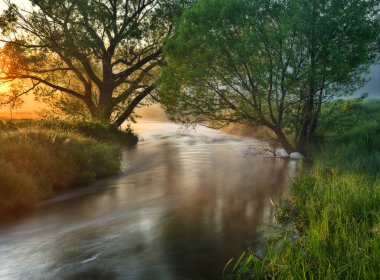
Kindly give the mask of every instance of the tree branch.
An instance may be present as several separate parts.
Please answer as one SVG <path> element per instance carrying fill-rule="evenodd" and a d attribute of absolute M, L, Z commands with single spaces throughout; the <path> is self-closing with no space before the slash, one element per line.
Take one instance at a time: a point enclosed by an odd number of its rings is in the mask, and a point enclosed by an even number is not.
<path fill-rule="evenodd" d="M 140 102 L 149 94 L 155 89 L 155 85 L 154 84 L 150 86 L 149 86 L 142 92 L 131 101 L 124 112 L 118 118 L 113 124 L 116 127 L 120 127 L 124 122 L 132 113 L 133 111 Z"/>

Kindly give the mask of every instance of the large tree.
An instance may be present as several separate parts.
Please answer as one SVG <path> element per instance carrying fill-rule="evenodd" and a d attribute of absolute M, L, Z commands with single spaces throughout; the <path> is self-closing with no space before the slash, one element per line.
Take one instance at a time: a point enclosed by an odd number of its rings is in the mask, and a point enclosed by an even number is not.
<path fill-rule="evenodd" d="M 65 95 L 64 100 L 79 100 L 78 110 L 87 110 L 93 119 L 118 126 L 132 116 L 133 111 L 138 104 L 155 90 L 154 76 L 163 63 L 162 48 L 163 40 L 171 33 L 173 19 L 178 16 L 185 5 L 192 1 L 178 0 L 30 0 L 31 8 L 26 10 L 19 8 L 9 0 L 5 0 L 9 8 L 0 19 L 0 26 L 2 30 L 1 41 L 6 43 L 1 52 L 1 81 L 16 82 L 31 86 L 23 92 L 43 92 L 47 94 L 60 93 Z"/>
<path fill-rule="evenodd" d="M 308 142 L 314 136 L 324 102 L 339 97 L 349 95 L 363 83 L 363 74 L 371 63 L 377 60 L 379 31 L 379 0 L 200 0 L 189 11 L 185 12 L 175 30 L 175 35 L 168 40 L 164 49 L 167 60 L 167 66 L 161 78 L 160 87 L 160 98 L 169 114 L 177 121 L 200 123 L 218 126 L 233 122 L 265 126 L 274 132 L 288 153 L 296 151 L 304 153 Z"/>

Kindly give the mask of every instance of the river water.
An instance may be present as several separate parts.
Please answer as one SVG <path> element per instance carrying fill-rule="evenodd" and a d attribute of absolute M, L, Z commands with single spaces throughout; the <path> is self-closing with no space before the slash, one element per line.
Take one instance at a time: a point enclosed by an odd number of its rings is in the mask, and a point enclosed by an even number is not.
<path fill-rule="evenodd" d="M 247 246 L 255 246 L 263 241 L 259 229 L 271 223 L 273 212 L 270 200 L 280 195 L 286 189 L 289 179 L 296 171 L 296 163 L 288 160 L 253 156 L 249 154 L 252 149 L 261 145 L 258 140 L 224 134 L 208 128 L 187 129 L 168 123 L 145 122 L 135 125 L 134 129 L 142 139 L 138 146 L 124 152 L 123 171 L 119 176 L 100 181 L 91 186 L 69 191 L 41 204 L 34 212 L 16 221 L 0 226 L 0 279 L 14 280 L 35 279 L 141 279 L 145 280 L 164 279 L 219 279 L 224 266 L 230 258 L 238 256 Z"/>

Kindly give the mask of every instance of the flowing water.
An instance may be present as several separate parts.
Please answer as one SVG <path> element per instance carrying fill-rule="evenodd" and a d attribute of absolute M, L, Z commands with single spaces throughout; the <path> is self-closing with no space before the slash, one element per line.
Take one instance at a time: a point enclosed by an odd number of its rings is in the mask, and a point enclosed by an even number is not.
<path fill-rule="evenodd" d="M 280 195 L 286 188 L 290 176 L 296 172 L 296 163 L 292 161 L 248 155 L 250 150 L 261 145 L 257 140 L 228 135 L 206 128 L 184 130 L 174 124 L 147 122 L 135 126 L 135 130 L 142 139 L 138 146 L 124 152 L 123 171 L 119 176 L 100 181 L 91 186 L 67 192 L 41 204 L 36 211 L 23 218 L 0 226 L 0 279 L 14 280 L 35 279 L 169 279 L 219 279 L 225 264 L 233 257 L 237 256 L 248 246 L 255 246 L 262 241 L 259 229 L 271 222 L 273 209 L 270 200 Z"/>

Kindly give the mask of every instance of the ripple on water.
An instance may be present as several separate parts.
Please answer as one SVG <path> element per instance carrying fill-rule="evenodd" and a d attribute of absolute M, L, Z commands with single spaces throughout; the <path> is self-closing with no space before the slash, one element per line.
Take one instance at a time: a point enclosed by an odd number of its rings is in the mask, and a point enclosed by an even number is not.
<path fill-rule="evenodd" d="M 296 163 L 281 159 L 247 156 L 248 149 L 261 143 L 254 139 L 226 135 L 210 129 L 184 130 L 171 123 L 140 123 L 134 129 L 144 139 L 137 147 L 123 151 L 123 172 L 118 176 L 97 182 L 92 186 L 71 191 L 41 204 L 36 212 L 27 217 L 8 225 L 0 230 L 0 280 L 48 279 L 217 279 L 227 261 L 241 252 L 249 244 L 256 245 L 260 235 L 258 229 L 270 221 L 272 216 L 271 198 L 279 196 L 286 188 L 289 179 L 297 170 Z"/>

